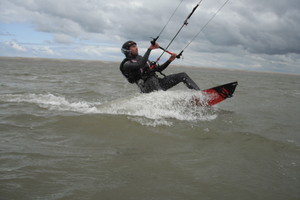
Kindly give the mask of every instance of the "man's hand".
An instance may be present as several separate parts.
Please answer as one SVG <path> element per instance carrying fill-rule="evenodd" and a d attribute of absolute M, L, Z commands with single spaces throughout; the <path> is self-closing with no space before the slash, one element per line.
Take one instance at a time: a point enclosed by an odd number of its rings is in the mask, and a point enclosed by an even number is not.
<path fill-rule="evenodd" d="M 159 44 L 157 43 L 154 44 L 156 45 L 151 44 L 149 48 L 150 50 L 157 49 L 159 48 Z"/>
<path fill-rule="evenodd" d="M 169 60 L 170 62 L 174 61 L 177 55 L 178 54 L 173 53 L 170 57 Z"/>

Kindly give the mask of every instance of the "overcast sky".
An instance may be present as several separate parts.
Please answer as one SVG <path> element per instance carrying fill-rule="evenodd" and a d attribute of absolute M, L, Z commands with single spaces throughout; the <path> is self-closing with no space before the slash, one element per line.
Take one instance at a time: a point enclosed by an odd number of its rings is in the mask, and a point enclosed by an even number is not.
<path fill-rule="evenodd" d="M 9 56 L 90 59 L 116 61 L 120 61 L 124 58 L 119 49 L 125 41 L 130 40 L 137 41 L 141 55 L 149 45 L 150 37 L 156 37 L 159 33 L 181 0 L 54 0 L 0 0 L 0 56 Z M 183 59 L 176 60 L 174 64 L 247 70 L 296 73 L 300 74 L 300 0 L 230 0 L 226 5 L 184 52 Z M 179 53 L 191 39 L 215 13 L 226 0 L 203 0 L 188 23 L 168 50 Z M 164 48 L 183 23 L 184 20 L 200 0 L 184 0 L 173 18 L 157 42 Z M 155 60 L 161 51 L 156 49 L 152 54 L 151 59 Z"/>

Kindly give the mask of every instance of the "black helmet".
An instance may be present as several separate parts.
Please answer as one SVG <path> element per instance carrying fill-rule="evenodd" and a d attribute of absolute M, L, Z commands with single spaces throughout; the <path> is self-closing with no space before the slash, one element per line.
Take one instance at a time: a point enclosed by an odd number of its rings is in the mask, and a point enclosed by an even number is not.
<path fill-rule="evenodd" d="M 130 48 L 132 45 L 136 45 L 137 44 L 133 41 L 128 41 L 124 43 L 121 49 L 122 53 L 127 57 L 129 57 L 131 52 L 130 49 Z"/>

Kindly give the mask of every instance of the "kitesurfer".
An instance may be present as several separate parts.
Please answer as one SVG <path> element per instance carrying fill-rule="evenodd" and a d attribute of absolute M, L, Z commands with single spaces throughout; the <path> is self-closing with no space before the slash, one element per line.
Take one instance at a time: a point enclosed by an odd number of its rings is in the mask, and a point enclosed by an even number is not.
<path fill-rule="evenodd" d="M 123 44 L 122 49 L 121 49 L 125 56 L 125 58 L 120 65 L 120 69 L 122 73 L 130 83 L 137 84 L 140 89 L 141 93 L 149 93 L 154 91 L 163 90 L 165 91 L 171 88 L 181 82 L 183 82 L 189 89 L 200 90 L 200 89 L 192 79 L 184 72 L 170 75 L 160 78 L 155 72 L 161 72 L 168 67 L 169 64 L 176 58 L 177 54 L 172 54 L 168 60 L 163 64 L 161 65 L 151 62 L 148 60 L 151 50 L 160 48 L 159 47 L 158 43 L 151 44 L 143 56 L 139 55 L 137 46 L 136 42 L 132 41 L 128 41 Z"/>

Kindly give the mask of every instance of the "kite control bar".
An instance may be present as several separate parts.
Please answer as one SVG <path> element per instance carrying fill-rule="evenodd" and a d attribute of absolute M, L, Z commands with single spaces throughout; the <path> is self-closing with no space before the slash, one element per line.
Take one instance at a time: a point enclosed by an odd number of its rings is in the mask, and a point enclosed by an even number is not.
<path fill-rule="evenodd" d="M 175 54 L 171 52 L 164 48 L 160 46 L 159 47 L 160 49 L 167 53 L 171 55 L 173 55 Z M 157 36 L 156 38 L 152 38 L 153 40 L 151 42 L 152 45 L 155 45 L 156 41 L 158 38 Z M 183 51 L 181 51 L 176 57 L 176 58 L 180 58 L 182 55 Z"/>

